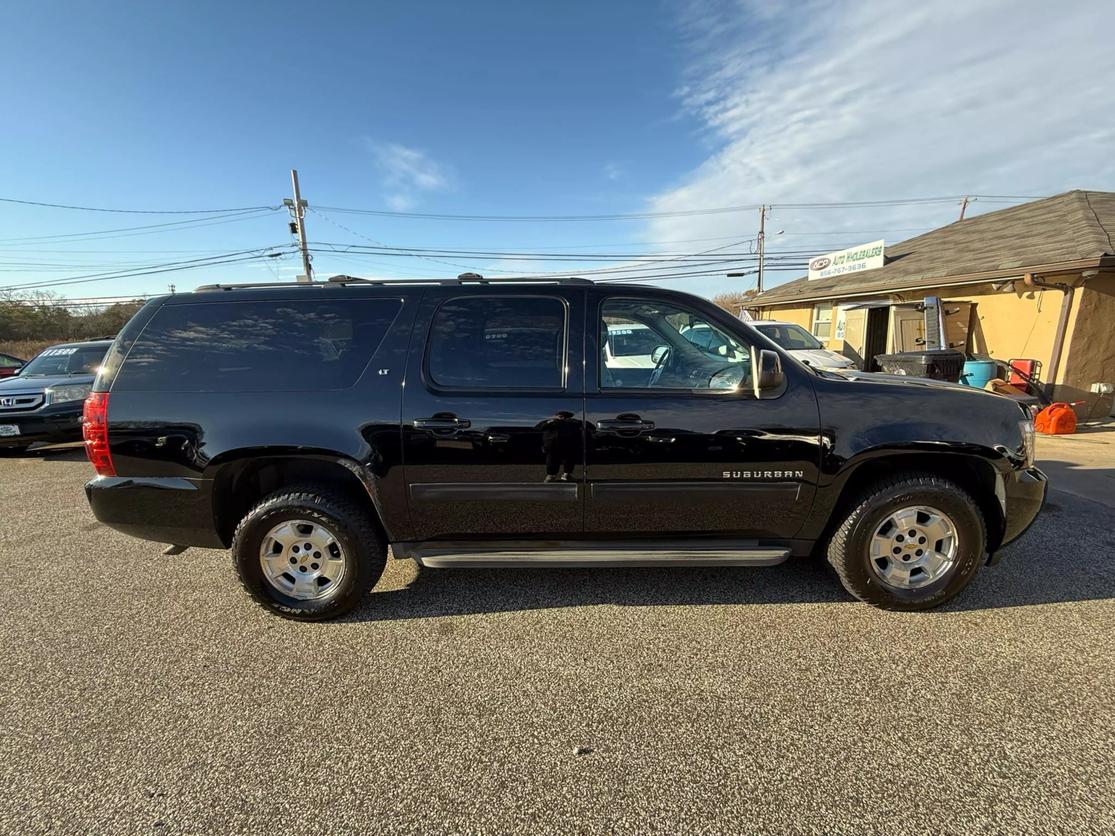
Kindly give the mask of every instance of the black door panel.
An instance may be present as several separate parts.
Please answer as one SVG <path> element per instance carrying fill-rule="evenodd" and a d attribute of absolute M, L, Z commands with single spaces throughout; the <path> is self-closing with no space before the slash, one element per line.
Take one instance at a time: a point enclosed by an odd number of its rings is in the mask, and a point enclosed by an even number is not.
<path fill-rule="evenodd" d="M 403 402 L 402 433 L 411 522 L 417 540 L 502 536 L 562 537 L 579 536 L 583 529 L 583 501 L 580 488 L 584 473 L 582 344 L 583 290 L 557 287 L 527 297 L 511 288 L 469 295 L 470 305 L 455 305 L 459 290 L 427 291 L 411 345 Z M 428 357 L 431 340 L 447 332 L 446 345 L 434 350 L 433 374 Z M 553 311 L 560 311 L 565 334 L 549 334 Z M 440 386 L 439 379 L 462 383 L 459 388 Z M 560 368 L 551 367 L 548 357 L 561 357 Z M 437 312 L 444 304 L 450 313 L 437 320 Z M 530 391 L 539 382 L 549 385 L 545 391 Z M 519 306 L 517 298 L 531 303 Z"/>
<path fill-rule="evenodd" d="M 587 472 L 591 490 L 586 519 L 587 532 L 721 533 L 742 536 L 790 538 L 796 533 L 810 507 L 817 480 L 820 440 L 812 391 L 807 382 L 790 388 L 777 400 L 758 400 L 744 396 L 681 394 L 639 397 L 598 394 L 587 396 Z M 599 423 L 624 412 L 636 413 L 654 428 L 646 430 L 599 430 Z"/>
<path fill-rule="evenodd" d="M 817 484 L 820 455 L 819 416 L 809 374 L 787 363 L 785 387 L 757 398 L 750 384 L 751 341 L 745 327 L 714 307 L 693 299 L 692 310 L 678 306 L 678 298 L 644 289 L 620 297 L 594 293 L 590 299 L 586 350 L 589 379 L 586 400 L 586 471 L 589 488 L 585 528 L 588 533 L 727 536 L 778 539 L 793 539 L 809 512 Z M 625 375 L 629 363 L 653 364 L 663 367 L 638 390 Z M 663 362 L 637 354 L 653 343 L 670 346 Z M 633 347 L 614 339 L 616 333 L 626 338 L 642 328 L 654 334 Z M 736 374 L 740 382 L 731 389 L 715 389 Z M 672 388 L 688 383 L 697 389 Z M 623 301 L 605 307 L 609 298 Z"/>

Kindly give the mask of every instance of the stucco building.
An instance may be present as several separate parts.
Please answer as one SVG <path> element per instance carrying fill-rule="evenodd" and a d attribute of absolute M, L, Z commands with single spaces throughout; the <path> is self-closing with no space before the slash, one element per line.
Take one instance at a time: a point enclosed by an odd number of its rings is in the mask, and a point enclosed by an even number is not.
<path fill-rule="evenodd" d="M 966 219 L 888 247 L 883 267 L 854 274 L 811 280 L 804 276 L 758 295 L 748 306 L 758 318 L 788 320 L 802 325 L 833 350 L 840 351 L 868 369 L 875 354 L 917 349 L 924 332 L 920 303 L 929 295 L 942 299 L 949 345 L 998 359 L 1031 358 L 1041 361 L 1041 377 L 1057 400 L 1087 400 L 1081 411 L 1099 416 L 1112 413 L 1112 397 L 1099 398 L 1089 391 L 1093 383 L 1115 383 L 1115 193 L 1079 190 Z"/>

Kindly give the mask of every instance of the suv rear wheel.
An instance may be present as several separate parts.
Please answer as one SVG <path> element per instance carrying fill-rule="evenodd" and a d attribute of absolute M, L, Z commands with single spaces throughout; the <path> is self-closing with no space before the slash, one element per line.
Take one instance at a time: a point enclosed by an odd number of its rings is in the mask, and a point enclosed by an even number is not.
<path fill-rule="evenodd" d="M 847 591 L 857 598 L 879 608 L 894 610 L 925 610 L 945 603 L 966 587 L 978 571 L 986 556 L 986 525 L 977 503 L 962 487 L 946 479 L 929 475 L 897 477 L 871 486 L 855 504 L 829 542 L 827 557 Z"/>
<path fill-rule="evenodd" d="M 321 620 L 339 616 L 356 606 L 377 582 L 386 564 L 386 545 L 367 511 L 352 502 L 311 485 L 282 489 L 261 500 L 239 523 L 232 544 L 234 564 L 242 585 L 257 602 L 283 617 L 306 621 Z"/>

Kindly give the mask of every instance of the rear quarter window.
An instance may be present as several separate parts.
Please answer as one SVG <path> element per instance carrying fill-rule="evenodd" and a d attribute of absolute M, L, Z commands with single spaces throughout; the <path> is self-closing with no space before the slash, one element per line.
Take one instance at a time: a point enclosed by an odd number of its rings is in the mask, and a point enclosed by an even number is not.
<path fill-rule="evenodd" d="M 113 391 L 230 392 L 319 390 L 351 388 L 375 353 L 402 306 L 399 299 L 362 299 L 342 302 L 300 301 L 265 301 L 164 305 L 153 317 L 134 344 L 117 375 Z"/>

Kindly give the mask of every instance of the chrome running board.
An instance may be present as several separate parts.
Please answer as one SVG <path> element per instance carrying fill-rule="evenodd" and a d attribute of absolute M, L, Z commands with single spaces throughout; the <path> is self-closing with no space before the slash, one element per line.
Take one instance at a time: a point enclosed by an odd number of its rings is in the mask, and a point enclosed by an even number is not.
<path fill-rule="evenodd" d="M 625 542 L 597 541 L 494 541 L 482 542 L 462 541 L 450 542 L 394 543 L 392 548 L 396 558 L 413 559 L 424 567 L 435 568 L 553 567 L 692 566 L 772 566 L 784 562 L 791 553 L 788 547 L 759 545 L 752 541 L 688 541 Z"/>

